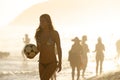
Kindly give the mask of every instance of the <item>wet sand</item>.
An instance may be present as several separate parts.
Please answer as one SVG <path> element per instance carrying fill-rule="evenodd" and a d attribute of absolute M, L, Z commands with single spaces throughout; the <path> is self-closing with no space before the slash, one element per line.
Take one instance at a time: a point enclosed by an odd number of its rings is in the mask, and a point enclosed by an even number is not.
<path fill-rule="evenodd" d="M 120 67 L 119 69 L 112 71 L 107 72 L 98 76 L 93 76 L 87 79 L 88 80 L 120 80 Z"/>

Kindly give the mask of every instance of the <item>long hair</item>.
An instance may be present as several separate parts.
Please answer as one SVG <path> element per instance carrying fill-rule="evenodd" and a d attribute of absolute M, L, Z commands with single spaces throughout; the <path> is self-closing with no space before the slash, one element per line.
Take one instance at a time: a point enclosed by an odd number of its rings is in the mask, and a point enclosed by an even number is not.
<path fill-rule="evenodd" d="M 46 20 L 47 24 L 47 25 L 49 28 L 49 30 L 54 30 L 50 16 L 47 14 L 42 14 L 39 19 L 40 22 L 39 26 L 36 31 L 35 37 L 36 39 L 38 35 L 43 31 L 41 23 L 42 24 L 43 23 L 43 19 Z"/>

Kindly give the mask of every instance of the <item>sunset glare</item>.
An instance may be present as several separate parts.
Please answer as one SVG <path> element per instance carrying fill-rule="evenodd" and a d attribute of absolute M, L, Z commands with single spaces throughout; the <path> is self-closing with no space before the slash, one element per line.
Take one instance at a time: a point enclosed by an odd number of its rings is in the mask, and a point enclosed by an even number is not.
<path fill-rule="evenodd" d="M 22 13 L 23 11 L 32 6 L 36 4 L 48 1 L 49 0 L 0 0 L 0 11 L 1 9 L 0 14 L 0 28 L 7 25 L 9 23 L 16 17 Z"/>
<path fill-rule="evenodd" d="M 39 80 L 43 80 L 38 77 L 44 78 L 42 79 L 49 80 L 45 77 L 47 76 L 43 77 L 47 72 L 47 75 L 54 72 L 58 80 L 75 80 L 71 77 L 74 75 L 71 69 L 75 66 L 78 65 L 79 67 L 80 71 L 80 79 L 77 79 L 76 75 L 79 76 L 79 72 L 77 75 L 75 74 L 75 79 L 80 80 L 109 80 L 109 79 L 116 80 L 120 79 L 120 73 L 115 73 L 115 75 L 118 75 L 117 79 L 113 79 L 114 76 L 110 73 L 111 77 L 107 79 L 108 75 L 103 73 L 110 72 L 120 70 L 120 54 L 119 50 L 120 46 L 116 48 L 116 43 L 120 38 L 120 0 L 0 0 L 0 52 L 5 54 L 0 54 L 0 80 Z M 58 37 L 56 32 L 50 32 L 46 26 L 46 22 L 52 22 L 54 29 L 59 32 L 59 37 Z M 37 48 L 32 47 L 35 50 L 31 50 L 31 45 L 27 50 L 24 49 L 27 44 L 32 44 L 36 45 L 36 44 L 36 40 L 38 45 L 39 44 Z M 26 50 L 27 55 L 32 54 L 30 53 L 37 54 L 31 51 L 36 50 L 38 54 L 31 59 L 24 55 Z M 43 33 L 38 31 L 38 37 L 37 35 L 38 41 L 35 37 L 35 33 L 39 26 L 43 28 L 45 23 L 45 28 L 43 29 Z M 81 40 L 77 41 L 77 46 L 73 47 L 74 42 L 76 42 L 71 39 L 77 37 Z M 47 14 L 50 15 L 51 21 L 44 21 L 49 19 L 49 17 L 39 17 L 43 14 Z M 56 58 L 54 52 L 54 48 L 58 50 L 59 57 Z M 60 46 L 54 47 L 55 42 L 59 44 L 59 39 L 60 36 Z M 104 65 L 97 66 L 99 60 Z M 58 72 L 50 71 L 46 72 L 48 70 L 58 70 Z M 96 77 L 100 77 L 103 76 L 103 79 L 96 79 Z M 100 69 L 100 74 L 96 74 L 98 73 L 97 68 Z M 83 73 L 86 67 L 85 74 L 82 75 L 82 71 Z M 41 76 L 39 76 L 39 72 L 44 74 Z M 61 58 L 59 63 L 57 59 Z M 72 53 L 72 57 L 70 57 L 70 53 Z M 5 57 L 1 57 L 1 55 L 5 55 Z M 5 53 L 6 53 L 10 54 L 6 56 Z M 73 66 L 70 60 L 73 61 Z M 52 37 L 51 34 L 55 34 Z M 62 64 L 62 69 L 60 68 Z M 41 71 L 46 71 L 44 72 L 40 72 Z M 78 64 L 74 64 L 77 62 Z M 62 51 L 62 57 L 61 53 Z M 77 53 L 77 55 L 74 54 Z M 84 40 L 83 38 L 84 35 Z M 102 39 L 102 44 L 101 42 Z M 96 46 L 97 43 L 97 48 Z"/>
<path fill-rule="evenodd" d="M 1 0 L 1 7 L 0 7 L 2 11 L 0 14 L 1 18 L 0 21 L 1 21 L 0 25 L 1 31 L 1 37 L 0 42 L 1 40 L 1 44 L 0 46 L 1 50 L 7 50 L 11 52 L 12 54 L 16 52 L 16 51 L 20 52 L 21 48 L 23 47 L 23 43 L 21 39 L 24 35 L 26 33 L 28 33 L 31 38 L 31 42 L 33 43 L 35 42 L 34 38 L 34 34 L 36 29 L 39 24 L 38 19 L 39 21 L 39 16 L 43 13 L 49 13 L 51 16 L 55 29 L 59 32 L 60 32 L 62 49 L 64 54 L 63 55 L 67 57 L 68 53 L 69 50 L 72 44 L 71 39 L 77 36 L 81 39 L 82 35 L 86 35 L 88 36 L 88 40 L 87 42 L 90 47 L 91 51 L 93 51 L 98 37 L 101 36 L 106 47 L 106 53 L 110 56 L 115 55 L 116 53 L 115 42 L 120 38 L 119 25 L 120 27 L 119 21 L 120 23 L 120 4 L 119 6 L 120 1 L 118 0 L 102 0 L 98 1 L 94 0 L 74 0 L 76 1 L 70 0 L 65 0 L 67 1 L 62 0 L 58 1 L 54 0 Z M 12 47 L 7 46 L 8 44 L 12 46 L 14 47 L 19 45 L 19 48 L 16 48 L 14 51 Z M 15 42 L 19 44 L 13 46 L 13 42 Z M 37 7 L 34 9 L 35 5 Z M 11 24 L 10 22 L 12 22 L 12 26 Z M 11 31 L 14 30 L 15 28 L 15 31 Z M 108 52 L 110 51 L 111 53 Z"/>

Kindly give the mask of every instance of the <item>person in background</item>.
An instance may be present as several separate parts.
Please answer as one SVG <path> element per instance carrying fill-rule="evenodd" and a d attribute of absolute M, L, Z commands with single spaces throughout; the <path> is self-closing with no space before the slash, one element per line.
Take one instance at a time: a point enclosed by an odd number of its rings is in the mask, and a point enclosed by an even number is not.
<path fill-rule="evenodd" d="M 116 41 L 116 48 L 117 54 L 115 58 L 117 59 L 115 60 L 119 60 L 120 58 L 120 39 Z"/>
<path fill-rule="evenodd" d="M 25 37 L 23 39 L 24 44 L 26 45 L 30 43 L 30 39 L 28 35 L 29 34 L 25 34 Z"/>
<path fill-rule="evenodd" d="M 62 68 L 62 52 L 60 38 L 58 31 L 56 31 L 53 27 L 53 26 L 50 16 L 47 14 L 42 14 L 40 17 L 39 22 L 40 20 L 40 24 L 37 29 L 35 34 L 35 38 L 37 46 L 38 49 L 40 53 L 39 56 L 39 72 L 40 80 L 49 80 L 55 72 L 57 69 L 59 73 L 60 72 Z M 56 57 L 55 50 L 55 43 L 57 48 L 58 54 L 58 56 L 57 55 Z M 58 59 L 57 61 L 57 56 L 58 58 Z"/>
<path fill-rule="evenodd" d="M 69 52 L 68 60 L 70 63 L 70 65 L 72 69 L 72 80 L 74 80 L 75 74 L 75 68 L 77 68 L 77 80 L 79 80 L 80 76 L 80 71 L 82 64 L 81 63 L 81 59 L 82 51 L 83 53 L 82 47 L 80 43 L 80 41 L 78 37 L 76 37 L 73 39 L 71 40 L 75 42 L 74 43 L 71 48 Z"/>
<path fill-rule="evenodd" d="M 102 68 L 104 59 L 104 55 L 105 47 L 103 43 L 102 44 L 102 40 L 99 36 L 98 41 L 98 42 L 95 47 L 95 51 L 92 52 L 96 52 L 96 75 L 98 75 L 98 67 L 100 67 L 100 75 L 102 72 Z"/>
<path fill-rule="evenodd" d="M 25 34 L 25 38 L 24 36 L 23 41 L 25 45 L 25 46 L 30 43 L 30 39 L 28 35 L 29 34 Z M 25 61 L 26 59 L 26 57 L 23 50 L 22 51 L 22 55 L 24 59 Z"/>
<path fill-rule="evenodd" d="M 84 35 L 83 34 L 81 43 L 83 50 L 83 54 L 81 55 L 82 57 L 81 56 L 82 64 L 83 64 L 82 67 L 83 73 L 82 71 L 82 76 L 84 79 L 84 75 L 88 62 L 88 58 L 87 54 L 89 51 L 88 45 L 86 44 L 87 38 L 87 37 L 88 36 Z"/>

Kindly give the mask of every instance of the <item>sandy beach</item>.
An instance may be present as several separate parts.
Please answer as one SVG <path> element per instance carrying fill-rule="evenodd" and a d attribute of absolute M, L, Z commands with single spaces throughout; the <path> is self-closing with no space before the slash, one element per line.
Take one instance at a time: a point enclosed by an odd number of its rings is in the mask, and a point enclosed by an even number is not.
<path fill-rule="evenodd" d="M 111 71 L 107 73 L 105 73 L 101 75 L 97 76 L 93 76 L 93 77 L 86 79 L 89 80 L 120 80 L 120 70 L 115 70 L 117 71 Z"/>
<path fill-rule="evenodd" d="M 6 59 L 8 60 L 1 60 L 0 67 L 0 80 L 29 80 L 27 79 L 32 80 L 39 80 L 38 66 L 38 62 L 36 60 L 32 61 L 33 60 L 29 60 L 26 62 L 24 62 L 20 60 L 12 60 Z M 104 63 L 103 69 L 103 73 L 101 75 L 95 76 L 95 68 L 96 66 L 95 61 L 89 61 L 87 69 L 86 68 L 85 78 L 80 77 L 80 80 L 120 80 L 120 72 L 119 67 L 120 69 L 119 65 L 116 65 L 114 61 L 110 60 L 106 60 Z M 57 80 L 72 80 L 71 77 L 71 68 L 68 61 L 67 60 L 66 58 L 63 62 L 63 67 L 61 72 L 57 73 Z M 81 72 L 82 74 L 82 71 Z M 76 80 L 76 77 L 75 78 Z"/>

